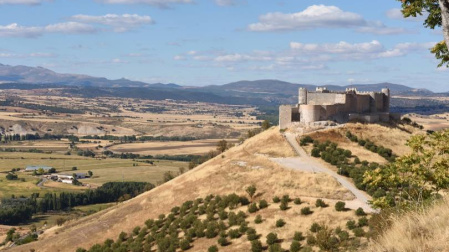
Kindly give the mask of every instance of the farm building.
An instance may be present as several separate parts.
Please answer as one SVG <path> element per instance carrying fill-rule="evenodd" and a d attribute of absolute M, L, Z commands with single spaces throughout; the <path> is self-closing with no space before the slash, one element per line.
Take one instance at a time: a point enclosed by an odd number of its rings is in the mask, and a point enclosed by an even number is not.
<path fill-rule="evenodd" d="M 25 169 L 25 171 L 36 171 L 40 169 L 41 168 L 45 171 L 47 172 L 48 171 L 54 167 L 40 165 L 38 166 L 27 166 Z"/>

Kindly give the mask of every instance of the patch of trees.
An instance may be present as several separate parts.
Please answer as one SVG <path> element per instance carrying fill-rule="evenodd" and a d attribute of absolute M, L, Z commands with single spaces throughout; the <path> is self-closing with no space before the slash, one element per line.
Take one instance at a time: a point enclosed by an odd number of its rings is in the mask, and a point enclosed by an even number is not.
<path fill-rule="evenodd" d="M 26 108 L 35 110 L 50 111 L 56 113 L 81 114 L 84 114 L 84 110 L 66 108 L 62 107 L 51 106 L 38 104 L 26 103 L 20 101 L 9 99 L 0 102 L 0 106 L 9 106 Z"/>
<path fill-rule="evenodd" d="M 18 198 L 2 199 L 0 206 L 0 224 L 9 225 L 15 225 L 23 222 L 27 220 L 31 219 L 32 215 L 36 212 L 36 199 L 32 197 L 33 198 Z"/>
<path fill-rule="evenodd" d="M 346 132 L 346 137 L 353 142 L 355 142 L 362 146 L 366 149 L 374 153 L 378 154 L 390 162 L 393 162 L 397 157 L 392 151 L 391 149 L 383 147 L 382 145 L 377 145 L 372 142 L 369 140 L 367 140 L 360 138 L 353 134 L 349 131 Z"/>
<path fill-rule="evenodd" d="M 118 136 L 106 135 L 102 136 L 94 135 L 90 135 L 82 137 L 82 139 L 93 139 L 115 141 L 131 142 L 136 141 L 189 141 L 198 140 L 198 138 L 189 136 L 142 136 L 138 137 L 134 135 L 130 136 Z"/>
<path fill-rule="evenodd" d="M 409 118 L 407 117 L 403 117 L 401 120 L 401 122 L 407 125 L 409 125 L 416 128 L 421 129 L 425 128 L 421 125 L 413 121 Z"/>
<path fill-rule="evenodd" d="M 144 182 L 107 182 L 100 187 L 94 190 L 89 190 L 83 193 L 69 193 L 63 192 L 58 195 L 50 193 L 45 194 L 43 198 L 38 203 L 38 211 L 41 212 L 64 210 L 69 209 L 75 206 L 115 202 L 119 201 L 120 197 L 133 198 L 139 194 L 152 189 L 154 185 Z"/>

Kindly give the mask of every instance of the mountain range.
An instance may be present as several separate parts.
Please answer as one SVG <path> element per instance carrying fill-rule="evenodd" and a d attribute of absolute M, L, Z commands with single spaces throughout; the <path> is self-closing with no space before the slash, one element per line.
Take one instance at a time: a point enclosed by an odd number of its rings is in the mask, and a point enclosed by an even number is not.
<path fill-rule="evenodd" d="M 76 74 L 61 74 L 42 67 L 14 66 L 0 64 L 0 78 L 1 88 L 21 88 L 29 89 L 40 86 L 45 87 L 52 86 L 65 87 L 69 93 L 87 96 L 95 96 L 106 95 L 124 97 L 155 99 L 176 99 L 237 104 L 252 104 L 256 105 L 269 104 L 294 103 L 300 86 L 315 91 L 316 85 L 292 83 L 278 80 L 239 81 L 222 85 L 210 85 L 201 87 L 193 86 L 182 86 L 177 84 L 149 83 L 124 79 L 111 80 L 107 78 Z M 393 95 L 402 95 L 431 96 L 435 94 L 431 91 L 426 89 L 416 89 L 404 85 L 388 83 L 380 83 L 376 84 L 356 84 L 343 86 L 333 85 L 320 86 L 331 90 L 342 91 L 349 87 L 356 88 L 361 91 L 379 91 L 383 88 L 389 87 Z"/>

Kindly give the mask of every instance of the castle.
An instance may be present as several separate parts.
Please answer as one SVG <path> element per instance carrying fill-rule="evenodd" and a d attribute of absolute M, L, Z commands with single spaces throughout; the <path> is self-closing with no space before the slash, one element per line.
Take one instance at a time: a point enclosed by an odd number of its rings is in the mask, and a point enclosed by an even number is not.
<path fill-rule="evenodd" d="M 284 129 L 288 127 L 294 122 L 309 123 L 319 121 L 334 121 L 340 123 L 344 123 L 350 121 L 358 121 L 370 123 L 380 122 L 388 122 L 392 116 L 397 116 L 390 114 L 390 90 L 387 88 L 382 89 L 381 92 L 360 92 L 353 88 L 347 88 L 345 92 L 339 92 L 327 90 L 327 88 L 317 87 L 316 91 L 312 92 L 304 88 L 299 88 L 299 95 L 298 104 L 294 106 L 290 105 L 282 105 L 279 109 L 279 123 L 280 129 Z"/>

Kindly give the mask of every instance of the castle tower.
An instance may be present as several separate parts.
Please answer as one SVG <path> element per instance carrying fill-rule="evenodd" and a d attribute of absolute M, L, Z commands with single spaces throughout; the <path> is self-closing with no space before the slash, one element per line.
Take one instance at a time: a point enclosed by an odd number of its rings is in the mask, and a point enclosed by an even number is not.
<path fill-rule="evenodd" d="M 298 103 L 300 105 L 308 104 L 307 103 L 307 89 L 305 88 L 299 88 Z"/>
<path fill-rule="evenodd" d="M 383 108 L 383 112 L 390 112 L 390 97 L 391 99 L 390 93 L 390 89 L 388 88 L 384 88 L 383 87 L 382 92 L 385 96 L 384 99 Z"/>

